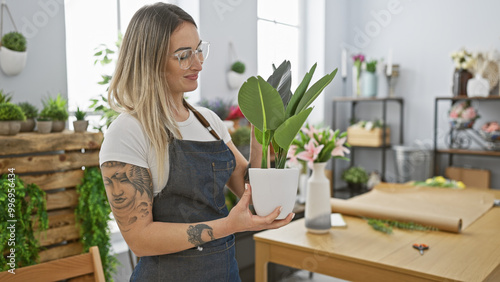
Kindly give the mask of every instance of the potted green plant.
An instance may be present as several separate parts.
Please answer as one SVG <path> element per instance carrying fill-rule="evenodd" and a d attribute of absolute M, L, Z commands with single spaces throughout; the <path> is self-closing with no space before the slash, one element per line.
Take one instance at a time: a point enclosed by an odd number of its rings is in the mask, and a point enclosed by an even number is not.
<path fill-rule="evenodd" d="M 346 182 L 351 192 L 357 192 L 362 191 L 366 183 L 368 182 L 369 176 L 365 169 L 359 166 L 354 166 L 347 169 L 342 173 L 341 178 L 343 180 Z"/>
<path fill-rule="evenodd" d="M 51 118 L 41 115 L 36 119 L 36 122 L 37 132 L 40 133 L 44 134 L 49 133 L 52 131 L 53 122 Z"/>
<path fill-rule="evenodd" d="M 321 78 L 309 88 L 309 86 L 316 67 L 316 63 L 306 74 L 294 93 L 291 92 L 291 66 L 289 61 L 284 61 L 266 81 L 260 76 L 249 78 L 240 88 L 238 96 L 238 103 L 242 112 L 250 123 L 254 125 L 256 139 L 262 146 L 262 161 L 261 168 L 249 168 L 250 183 L 253 191 L 252 196 L 254 207 L 258 215 L 266 215 L 273 211 L 276 207 L 281 206 L 282 210 L 278 219 L 282 219 L 293 210 L 298 185 L 299 169 L 284 169 L 288 151 L 292 142 L 313 109 L 310 105 L 333 79 L 336 75 L 337 69 Z M 276 169 L 267 169 L 268 157 L 268 149 L 271 143 L 274 150 Z"/>
<path fill-rule="evenodd" d="M 6 75 L 13 76 L 19 74 L 24 68 L 26 64 L 27 54 L 27 43 L 26 39 L 22 33 L 16 32 L 11 32 L 4 35 L 1 40 L 0 55 L 0 66 Z"/>
<path fill-rule="evenodd" d="M 5 103 L 6 103 L 10 102 L 12 98 L 12 94 L 4 92 L 4 90 L 2 89 L 0 89 L 0 104 Z"/>
<path fill-rule="evenodd" d="M 78 106 L 77 109 L 77 111 L 75 113 L 76 121 L 73 121 L 73 125 L 75 133 L 76 132 L 84 132 L 87 130 L 88 124 L 88 120 L 85 120 L 86 114 L 86 112 L 85 111 L 81 111 Z"/>
<path fill-rule="evenodd" d="M 21 127 L 20 132 L 31 132 L 34 130 L 35 126 L 35 119 L 38 115 L 38 109 L 33 105 L 28 102 L 21 102 L 23 103 L 18 103 L 18 105 L 22 110 L 26 117 L 25 121 L 21 122 Z"/>
<path fill-rule="evenodd" d="M 373 60 L 365 62 L 366 69 L 365 67 L 366 72 L 363 72 L 362 79 L 362 92 L 364 97 L 375 97 L 377 94 L 378 80 L 377 76 L 376 71 L 377 60 Z"/>
<path fill-rule="evenodd" d="M 235 61 L 231 66 L 230 70 L 227 74 L 227 78 L 228 84 L 231 89 L 237 89 L 242 85 L 246 78 L 244 75 L 246 68 L 245 64 L 241 61 Z"/>
<path fill-rule="evenodd" d="M 16 135 L 20 131 L 21 125 L 21 121 L 25 120 L 26 118 L 23 112 L 19 106 L 14 104 L 8 103 L 2 103 L 0 106 L 0 135 Z"/>
<path fill-rule="evenodd" d="M 40 116 L 52 119 L 52 132 L 59 132 L 63 131 L 65 127 L 65 123 L 69 116 L 69 114 L 66 108 L 67 100 L 62 97 L 60 93 L 59 93 L 56 98 L 48 97 L 46 100 L 42 101 L 44 107 L 41 112 Z"/>

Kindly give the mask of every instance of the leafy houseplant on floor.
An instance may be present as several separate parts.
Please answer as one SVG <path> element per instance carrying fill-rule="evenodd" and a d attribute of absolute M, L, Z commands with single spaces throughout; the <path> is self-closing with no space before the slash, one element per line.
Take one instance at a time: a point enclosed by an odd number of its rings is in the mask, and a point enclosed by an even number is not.
<path fill-rule="evenodd" d="M 44 106 L 40 114 L 41 116 L 52 119 L 52 132 L 59 132 L 63 131 L 65 127 L 65 123 L 69 116 L 69 114 L 66 108 L 67 100 L 62 97 L 60 93 L 54 98 L 50 97 L 42 102 Z"/>
<path fill-rule="evenodd" d="M 348 185 L 350 191 L 353 192 L 359 192 L 363 190 L 365 184 L 368 182 L 369 176 L 365 169 L 361 167 L 357 166 L 359 167 L 351 167 L 346 170 L 343 172 L 341 177 Z"/>
<path fill-rule="evenodd" d="M 88 120 L 85 120 L 86 114 L 86 112 L 80 110 L 78 106 L 77 109 L 76 113 L 75 111 L 75 116 L 77 120 L 73 122 L 74 131 L 77 132 L 84 132 L 87 130 L 88 124 Z"/>
<path fill-rule="evenodd" d="M 26 116 L 26 120 L 21 123 L 21 128 L 20 132 L 31 132 L 34 130 L 35 126 L 35 119 L 38 115 L 38 109 L 33 105 L 28 102 L 21 102 L 23 103 L 18 103 L 18 105 L 22 110 Z"/>
<path fill-rule="evenodd" d="M 293 95 L 290 89 L 291 85 L 291 66 L 289 61 L 284 61 L 266 81 L 260 76 L 249 78 L 240 88 L 238 96 L 238 103 L 247 120 L 255 126 L 255 137 L 262 146 L 262 160 L 261 169 L 255 168 L 249 169 L 250 183 L 253 191 L 252 196 L 254 207 L 258 215 L 267 215 L 280 205 L 283 209 L 277 219 L 284 219 L 293 209 L 297 188 L 299 173 L 299 169 L 284 169 L 287 157 L 287 153 L 293 140 L 296 136 L 312 110 L 311 104 L 336 75 L 337 69 L 323 77 L 309 88 L 308 87 L 316 67 L 316 63 L 305 76 Z M 274 150 L 276 169 L 267 169 L 268 148 L 272 144 Z"/>
<path fill-rule="evenodd" d="M 26 64 L 27 54 L 26 50 L 27 48 L 27 42 L 25 37 L 21 33 L 17 32 L 12 32 L 5 34 L 2 38 L 0 50 L 0 66 L 6 75 L 13 76 L 19 74 L 24 68 Z"/>
<path fill-rule="evenodd" d="M 21 126 L 21 122 L 25 120 L 26 118 L 20 107 L 14 104 L 8 103 L 0 104 L 0 135 L 16 135 L 20 130 Z"/>

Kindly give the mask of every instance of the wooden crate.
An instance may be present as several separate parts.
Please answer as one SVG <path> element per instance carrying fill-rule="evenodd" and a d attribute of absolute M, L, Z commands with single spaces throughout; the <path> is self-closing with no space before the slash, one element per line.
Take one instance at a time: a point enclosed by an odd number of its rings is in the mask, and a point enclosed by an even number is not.
<path fill-rule="evenodd" d="M 363 128 L 351 126 L 347 130 L 347 141 L 350 145 L 354 146 L 377 147 L 383 146 L 382 128 L 375 128 L 369 131 Z M 386 127 L 386 145 L 390 145 L 390 129 Z"/>
<path fill-rule="evenodd" d="M 47 208 L 49 219 L 49 229 L 39 233 L 38 238 L 40 245 L 46 249 L 39 253 L 39 262 L 44 262 L 82 253 L 83 247 L 80 241 L 79 230 L 75 223 L 75 217 L 74 210 L 78 202 L 78 195 L 75 188 L 80 182 L 84 173 L 82 166 L 91 167 L 99 165 L 99 151 L 103 138 L 103 134 L 90 132 L 78 133 L 71 131 L 66 131 L 58 133 L 43 134 L 35 133 L 20 133 L 14 136 L 0 136 L 0 174 L 8 173 L 8 168 L 15 168 L 15 175 L 20 177 L 26 184 L 35 183 L 46 192 Z M 34 221 L 34 228 L 38 229 L 38 223 Z"/>

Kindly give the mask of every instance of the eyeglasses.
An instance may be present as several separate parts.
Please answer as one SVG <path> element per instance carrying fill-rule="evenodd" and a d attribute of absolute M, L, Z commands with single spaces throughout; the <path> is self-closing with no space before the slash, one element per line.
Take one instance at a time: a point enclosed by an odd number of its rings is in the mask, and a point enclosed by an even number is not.
<path fill-rule="evenodd" d="M 185 70 L 189 69 L 192 65 L 194 61 L 193 61 L 195 57 L 198 59 L 201 64 L 205 61 L 208 56 L 210 43 L 208 42 L 201 42 L 197 49 L 193 51 L 192 49 L 189 49 L 181 51 L 172 55 L 178 58 L 180 68 L 184 70 Z"/>

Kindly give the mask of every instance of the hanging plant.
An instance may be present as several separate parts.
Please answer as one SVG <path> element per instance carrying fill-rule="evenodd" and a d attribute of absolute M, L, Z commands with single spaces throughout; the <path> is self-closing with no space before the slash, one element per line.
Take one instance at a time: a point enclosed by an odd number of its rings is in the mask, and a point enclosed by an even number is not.
<path fill-rule="evenodd" d="M 88 252 L 91 246 L 98 246 L 104 271 L 106 281 L 112 281 L 112 273 L 115 271 L 117 260 L 114 256 L 110 254 L 111 245 L 110 240 L 110 231 L 108 225 L 110 218 L 111 209 L 107 199 L 101 173 L 98 167 L 85 168 L 84 176 L 80 185 L 76 186 L 79 201 L 75 213 L 77 222 L 80 226 L 80 235 L 83 246 L 84 252 Z"/>
<path fill-rule="evenodd" d="M 37 232 L 48 229 L 48 217 L 46 209 L 46 205 L 45 192 L 36 185 L 32 184 L 25 185 L 23 181 L 14 174 L 14 169 L 9 169 L 10 174 L 5 174 L 0 177 L 0 205 L 2 208 L 0 215 L 0 227 L 2 231 L 0 234 L 0 253 L 5 255 L 0 256 L 1 271 L 15 270 L 20 267 L 32 265 L 37 263 L 38 255 L 40 248 L 39 243 L 35 236 L 33 229 L 33 222 L 38 220 L 38 228 Z"/>

